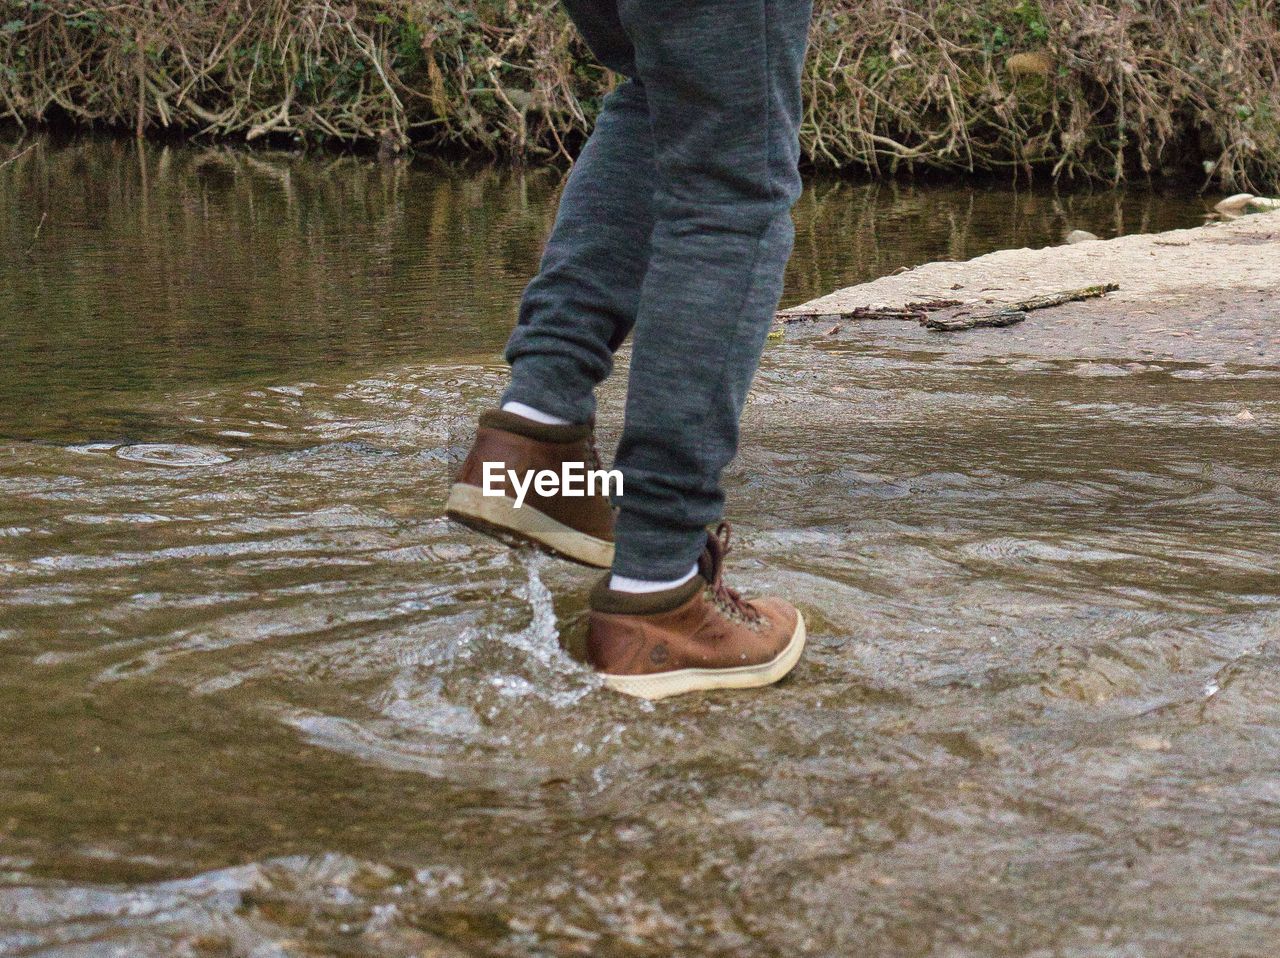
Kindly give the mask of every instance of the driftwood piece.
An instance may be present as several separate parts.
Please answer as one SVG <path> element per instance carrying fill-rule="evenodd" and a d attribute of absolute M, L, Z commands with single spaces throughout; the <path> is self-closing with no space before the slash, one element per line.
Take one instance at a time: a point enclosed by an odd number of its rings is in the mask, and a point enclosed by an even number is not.
<path fill-rule="evenodd" d="M 1107 283 L 1074 290 L 1042 295 L 1002 306 L 994 310 L 978 313 L 969 313 L 962 310 L 939 316 L 926 316 L 920 319 L 921 324 L 935 331 L 949 332 L 984 327 L 1002 327 L 1014 325 L 1025 320 L 1027 312 L 1062 305 L 1066 303 L 1100 297 L 1119 288 L 1119 284 Z"/>
<path fill-rule="evenodd" d="M 834 322 L 845 320 L 896 320 L 923 321 L 928 313 L 939 309 L 962 305 L 960 300 L 939 299 L 911 302 L 899 307 L 885 306 L 866 306 L 838 312 L 788 313 L 779 315 L 778 319 L 785 325 L 803 322 L 821 321 Z"/>
<path fill-rule="evenodd" d="M 839 312 L 788 313 L 779 315 L 778 320 L 785 325 L 805 322 L 822 321 L 837 324 L 825 333 L 830 336 L 839 329 L 839 322 L 847 320 L 898 320 L 915 321 L 931 330 L 947 332 L 986 327 L 1007 327 L 1024 321 L 1028 312 L 1101 296 L 1118 289 L 1118 284 L 1108 283 L 1078 289 L 1041 295 L 983 311 L 975 312 L 984 308 L 979 304 L 964 304 L 961 300 L 940 299 L 909 302 L 901 306 L 865 306 Z"/>
<path fill-rule="evenodd" d="M 926 317 L 919 322 L 931 330 L 946 332 L 957 331 L 983 327 L 1002 327 L 1011 326 L 1026 320 L 1027 312 L 1011 307 L 1005 307 L 994 311 L 977 314 L 960 314 L 949 316 Z"/>

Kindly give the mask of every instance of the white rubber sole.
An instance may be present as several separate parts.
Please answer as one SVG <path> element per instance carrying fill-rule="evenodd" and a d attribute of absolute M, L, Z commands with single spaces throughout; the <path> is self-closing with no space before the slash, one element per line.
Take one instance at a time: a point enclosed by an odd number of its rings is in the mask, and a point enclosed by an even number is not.
<path fill-rule="evenodd" d="M 610 688 L 621 693 L 650 700 L 656 700 L 689 692 L 719 689 L 740 689 L 760 687 L 775 683 L 788 674 L 798 661 L 806 643 L 806 626 L 802 615 L 797 611 L 797 625 L 787 645 L 774 659 L 757 665 L 718 669 L 692 668 L 663 673 L 637 676 L 602 674 L 605 684 Z"/>
<path fill-rule="evenodd" d="M 614 544 L 570 528 L 527 504 L 517 507 L 513 498 L 506 496 L 486 496 L 479 487 L 462 483 L 452 485 L 446 505 L 446 515 L 484 532 L 529 541 L 557 555 L 583 564 L 600 568 L 610 568 L 613 559 Z"/>

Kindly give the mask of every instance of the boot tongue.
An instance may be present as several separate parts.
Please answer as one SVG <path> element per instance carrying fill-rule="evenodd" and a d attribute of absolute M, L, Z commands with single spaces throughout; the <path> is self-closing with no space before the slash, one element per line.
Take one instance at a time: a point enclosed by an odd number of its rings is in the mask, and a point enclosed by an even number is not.
<path fill-rule="evenodd" d="M 704 549 L 698 561 L 698 572 L 709 584 L 717 584 L 724 563 L 725 549 L 721 541 L 714 535 L 708 533 Z"/>

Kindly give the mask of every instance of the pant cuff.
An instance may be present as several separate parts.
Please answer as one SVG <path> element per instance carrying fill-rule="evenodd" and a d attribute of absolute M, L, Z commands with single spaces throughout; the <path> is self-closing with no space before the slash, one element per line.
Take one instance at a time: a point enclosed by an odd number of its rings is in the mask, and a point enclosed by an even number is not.
<path fill-rule="evenodd" d="M 686 528 L 670 526 L 628 511 L 624 507 L 619 514 L 615 529 L 615 554 L 611 572 L 620 576 L 648 581 L 670 581 L 684 576 L 697 561 L 705 547 L 707 532 L 703 527 Z"/>
<path fill-rule="evenodd" d="M 520 402 L 549 415 L 556 416 L 576 424 L 588 423 L 595 413 L 594 383 L 585 379 L 572 363 L 546 356 L 530 355 L 516 359 L 512 364 L 510 383 L 501 398 L 501 402 Z"/>

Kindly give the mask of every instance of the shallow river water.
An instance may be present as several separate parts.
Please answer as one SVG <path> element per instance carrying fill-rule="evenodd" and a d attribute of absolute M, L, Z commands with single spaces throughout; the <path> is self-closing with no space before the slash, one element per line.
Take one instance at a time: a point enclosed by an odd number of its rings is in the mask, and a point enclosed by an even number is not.
<path fill-rule="evenodd" d="M 608 693 L 576 659 L 591 572 L 496 545 L 438 517 L 473 421 L 502 385 L 501 345 L 553 214 L 558 177 L 89 140 L 8 140 L 1 153 L 0 194 L 0 954 L 89 956 L 828 955 L 1058 958 L 1277 955 L 1280 938 L 1280 369 L 1189 363 L 1039 361 L 1027 356 L 976 357 L 863 329 L 769 346 L 745 419 L 745 450 L 728 475 L 738 584 L 793 596 L 810 621 L 811 648 L 794 675 L 774 690 L 640 703 Z M 1070 227 L 1108 234 L 1197 224 L 1204 208 L 1196 198 L 813 182 L 801 202 L 788 303 L 931 259 L 1054 242 Z M 618 436 L 622 377 L 604 387 L 601 430 L 606 450 Z"/>

